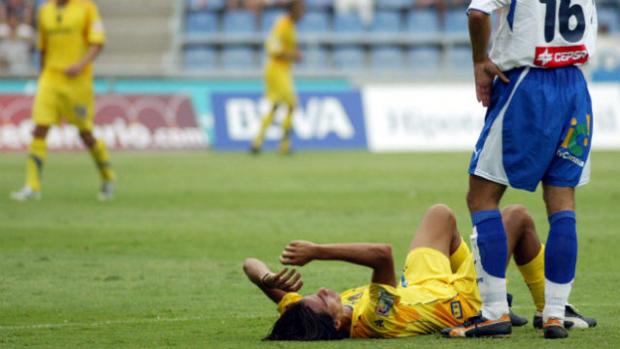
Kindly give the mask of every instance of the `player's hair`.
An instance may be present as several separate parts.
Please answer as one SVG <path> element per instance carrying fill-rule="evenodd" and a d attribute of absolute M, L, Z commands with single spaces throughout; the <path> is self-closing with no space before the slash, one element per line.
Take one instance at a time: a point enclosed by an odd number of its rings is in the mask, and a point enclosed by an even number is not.
<path fill-rule="evenodd" d="M 275 323 L 269 335 L 264 338 L 264 340 L 274 341 L 281 340 L 311 341 L 322 340 L 337 340 L 345 338 L 348 336 L 347 332 L 337 330 L 332 317 L 326 314 L 317 314 L 302 302 L 298 302 L 289 306 Z"/>

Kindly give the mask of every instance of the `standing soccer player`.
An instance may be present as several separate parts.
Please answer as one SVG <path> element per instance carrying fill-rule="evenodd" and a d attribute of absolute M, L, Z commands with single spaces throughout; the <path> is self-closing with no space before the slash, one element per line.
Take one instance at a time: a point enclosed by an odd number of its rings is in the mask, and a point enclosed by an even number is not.
<path fill-rule="evenodd" d="M 100 172 L 102 183 L 99 195 L 101 200 L 112 199 L 115 175 L 110 166 L 109 155 L 104 143 L 93 136 L 94 111 L 93 62 L 102 49 L 105 42 L 105 34 L 103 24 L 96 6 L 91 0 L 50 0 L 42 5 L 38 15 L 38 46 L 41 51 L 42 69 L 33 108 L 34 129 L 27 162 L 27 172 L 26 185 L 22 190 L 12 193 L 12 198 L 19 201 L 41 198 L 41 177 L 47 151 L 46 138 L 51 125 L 59 123 L 61 119 L 65 118 L 79 129 L 80 137 L 92 156 Z"/>
<path fill-rule="evenodd" d="M 279 148 L 280 154 L 288 154 L 291 150 L 290 139 L 293 122 L 293 114 L 297 104 L 291 69 L 293 64 L 301 59 L 301 54 L 297 46 L 295 25 L 303 16 L 305 9 L 303 0 L 291 0 L 286 4 L 287 12 L 276 21 L 266 42 L 266 48 L 268 59 L 265 69 L 265 77 L 266 97 L 271 104 L 269 113 L 263 117 L 259 133 L 254 140 L 251 147 L 251 153 L 258 154 L 261 150 L 267 129 L 271 124 L 277 111 L 281 107 L 286 107 L 287 113 L 282 125 L 283 133 Z"/>
<path fill-rule="evenodd" d="M 487 335 L 505 335 L 511 333 L 506 296 L 505 266 L 508 260 L 506 235 L 498 207 L 507 186 L 532 191 L 542 182 L 550 229 L 545 252 L 545 304 L 543 315 L 545 338 L 566 338 L 568 334 L 564 326 L 565 308 L 575 274 L 577 247 L 575 204 L 575 187 L 589 182 L 589 154 L 592 141 L 592 108 L 586 81 L 578 65 L 585 64 L 594 52 L 597 30 L 596 8 L 593 0 L 473 0 L 469 8 L 469 26 L 473 55 L 477 98 L 488 109 L 483 129 L 471 160 L 467 201 L 473 220 L 472 246 L 476 256 L 476 266 L 480 291 L 483 303 L 481 316 L 469 323 L 470 327 L 484 328 Z M 504 9 L 500 26 L 489 55 L 487 50 L 491 29 L 490 13 Z M 457 335 L 469 328 L 462 326 L 452 332 Z"/>

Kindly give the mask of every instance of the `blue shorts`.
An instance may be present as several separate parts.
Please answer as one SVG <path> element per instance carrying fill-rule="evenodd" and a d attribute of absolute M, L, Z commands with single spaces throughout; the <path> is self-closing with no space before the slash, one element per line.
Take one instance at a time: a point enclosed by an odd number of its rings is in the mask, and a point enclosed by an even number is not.
<path fill-rule="evenodd" d="M 590 165 L 589 156 L 592 140 L 592 106 L 587 84 L 580 69 L 573 66 L 555 69 L 521 68 L 514 69 L 506 73 L 511 82 L 506 84 L 497 79 L 494 83 L 491 102 L 486 115 L 485 124 L 478 141 L 470 163 L 469 173 L 497 183 L 531 191 L 535 190 L 539 182 L 549 185 L 564 187 L 574 187 L 588 183 L 590 175 Z"/>

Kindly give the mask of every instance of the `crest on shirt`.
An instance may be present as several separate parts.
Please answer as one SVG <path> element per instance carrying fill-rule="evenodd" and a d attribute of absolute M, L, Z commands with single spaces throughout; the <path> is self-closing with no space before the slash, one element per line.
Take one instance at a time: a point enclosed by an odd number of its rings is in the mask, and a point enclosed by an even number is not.
<path fill-rule="evenodd" d="M 384 316 L 388 315 L 394 304 L 394 296 L 390 294 L 383 290 L 379 290 L 379 295 L 376 309 L 375 311 L 377 315 Z"/>
<path fill-rule="evenodd" d="M 88 110 L 86 106 L 82 105 L 78 105 L 74 107 L 74 111 L 77 116 L 81 118 L 85 118 L 87 115 Z"/>
<path fill-rule="evenodd" d="M 450 303 L 450 305 L 452 314 L 455 319 L 462 319 L 463 317 L 462 305 L 461 305 L 460 301 L 454 301 Z"/>

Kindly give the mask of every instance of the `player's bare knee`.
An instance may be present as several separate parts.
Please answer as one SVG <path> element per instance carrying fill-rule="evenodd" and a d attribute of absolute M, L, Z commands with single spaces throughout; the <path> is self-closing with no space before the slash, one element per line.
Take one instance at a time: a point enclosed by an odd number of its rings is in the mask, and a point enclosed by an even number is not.
<path fill-rule="evenodd" d="M 36 125 L 32 133 L 33 137 L 36 138 L 42 139 L 46 138 L 49 128 L 48 126 L 38 125 Z"/>
<path fill-rule="evenodd" d="M 81 131 L 80 133 L 80 137 L 85 145 L 89 148 L 91 148 L 95 145 L 96 141 L 96 140 L 94 136 L 91 131 Z"/>
<path fill-rule="evenodd" d="M 452 209 L 448 205 L 444 204 L 435 204 L 429 208 L 426 214 L 429 218 L 447 224 L 452 227 L 456 226 L 456 218 L 454 213 Z"/>
<path fill-rule="evenodd" d="M 482 206 L 480 196 L 472 190 L 469 190 L 467 194 L 466 199 L 467 205 L 470 211 L 470 212 L 474 212 L 479 211 Z"/>
<path fill-rule="evenodd" d="M 504 221 L 509 224 L 521 227 L 520 231 L 528 231 L 534 226 L 534 222 L 526 207 L 522 205 L 517 204 L 513 204 L 508 206 L 502 210 L 502 216 L 504 217 Z"/>

